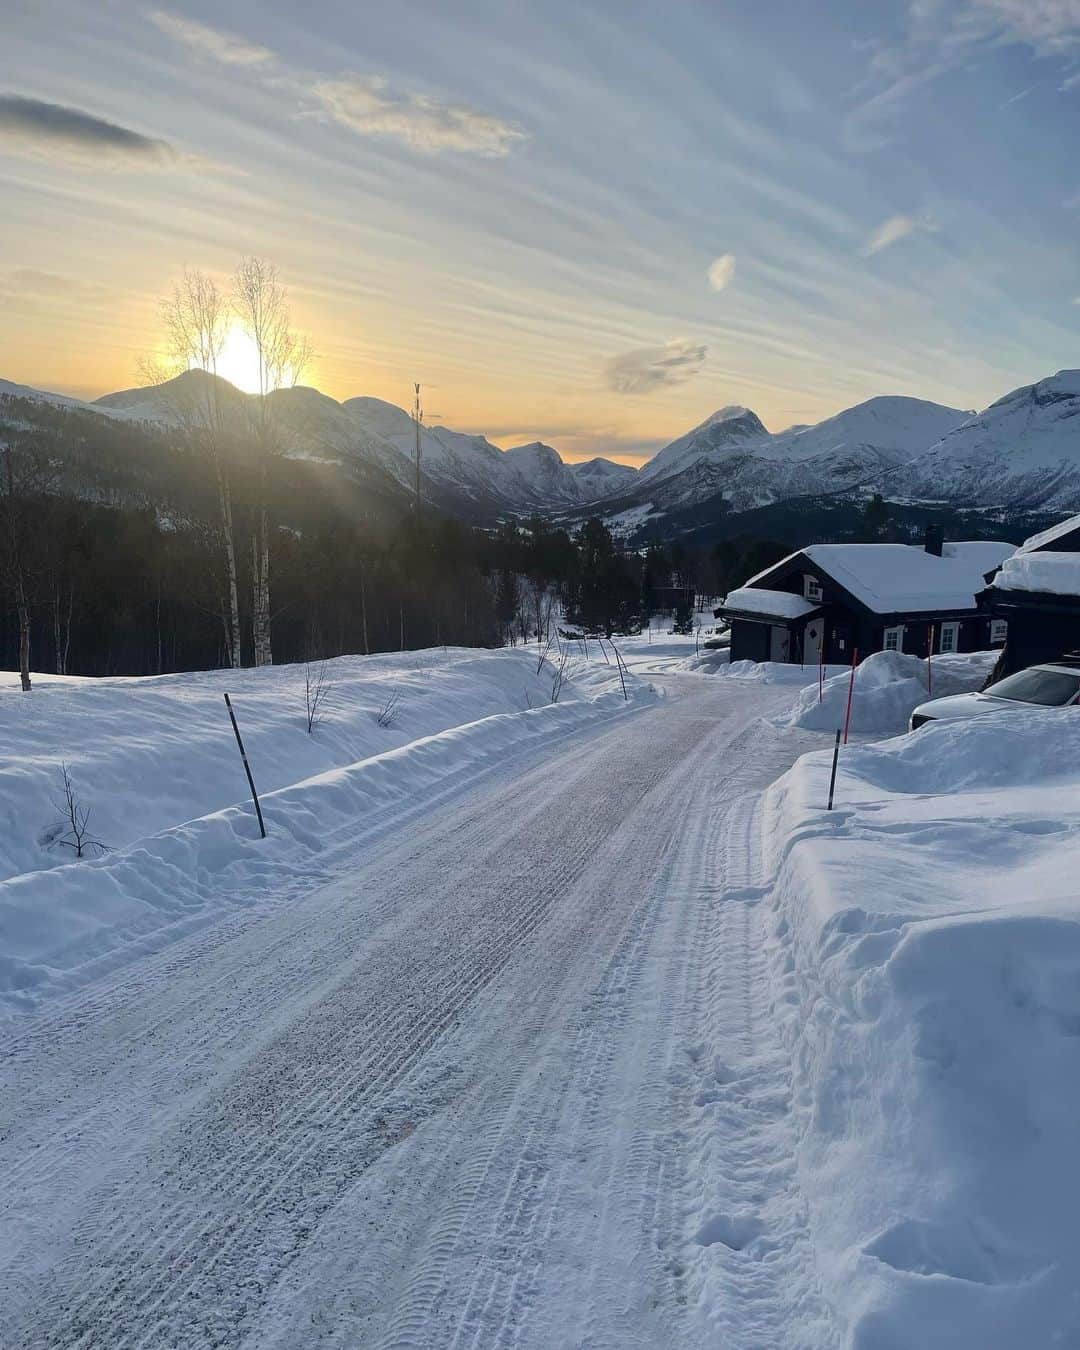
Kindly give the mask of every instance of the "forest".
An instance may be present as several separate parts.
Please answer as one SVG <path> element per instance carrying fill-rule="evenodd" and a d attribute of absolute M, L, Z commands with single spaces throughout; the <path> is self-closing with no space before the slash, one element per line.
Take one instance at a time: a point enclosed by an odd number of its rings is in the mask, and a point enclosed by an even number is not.
<path fill-rule="evenodd" d="M 268 475 L 270 610 L 268 659 L 277 663 L 439 645 L 494 646 L 534 638 L 558 620 L 597 633 L 631 632 L 660 612 L 687 623 L 693 594 L 712 596 L 783 554 L 785 546 L 765 541 L 723 541 L 711 551 L 656 545 L 642 552 L 623 550 L 602 521 L 590 520 L 571 533 L 535 516 L 482 530 L 431 510 L 420 513 L 378 498 L 362 511 L 363 489 L 347 494 L 332 490 L 308 466 L 274 457 Z M 173 451 L 180 461 L 155 481 L 170 480 L 175 488 L 157 501 L 90 487 L 88 478 L 73 492 L 69 465 L 86 463 L 80 420 L 53 417 L 46 436 L 34 427 L 0 447 L 0 666 L 81 675 L 134 675 L 255 664 L 255 573 L 246 523 L 254 513 L 241 474 L 235 478 L 233 500 L 239 648 L 234 659 L 227 562 L 210 487 L 197 491 L 200 465 Z"/>

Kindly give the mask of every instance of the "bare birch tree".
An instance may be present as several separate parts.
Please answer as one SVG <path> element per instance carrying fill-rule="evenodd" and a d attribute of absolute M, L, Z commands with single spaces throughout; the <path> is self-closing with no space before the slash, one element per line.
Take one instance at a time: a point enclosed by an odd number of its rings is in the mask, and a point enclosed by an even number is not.
<path fill-rule="evenodd" d="M 32 689 L 30 669 L 31 639 L 31 598 L 32 560 L 30 556 L 36 533 L 32 518 L 34 503 L 47 492 L 51 473 L 48 452 L 26 444 L 0 443 L 0 549 L 1 574 L 13 599 L 18 624 L 20 681 L 23 693 Z"/>
<path fill-rule="evenodd" d="M 308 345 L 292 328 L 285 292 L 274 266 L 254 256 L 241 261 L 235 276 L 233 304 L 238 319 L 253 344 L 257 358 L 259 388 L 252 402 L 252 435 L 256 459 L 256 494 L 252 540 L 253 632 L 255 666 L 273 664 L 270 607 L 270 527 L 268 493 L 269 463 L 279 449 L 272 392 L 285 385 L 296 383 L 311 357 Z"/>
<path fill-rule="evenodd" d="M 198 270 L 187 270 L 162 307 L 172 359 L 178 371 L 191 370 L 190 396 L 176 397 L 174 413 L 197 448 L 208 458 L 214 467 L 219 507 L 219 526 L 224 554 L 226 599 L 225 632 L 230 665 L 238 669 L 242 663 L 242 651 L 231 474 L 227 451 L 226 411 L 222 402 L 222 384 L 218 377 L 218 362 L 227 336 L 231 318 L 228 304 L 213 280 Z"/>

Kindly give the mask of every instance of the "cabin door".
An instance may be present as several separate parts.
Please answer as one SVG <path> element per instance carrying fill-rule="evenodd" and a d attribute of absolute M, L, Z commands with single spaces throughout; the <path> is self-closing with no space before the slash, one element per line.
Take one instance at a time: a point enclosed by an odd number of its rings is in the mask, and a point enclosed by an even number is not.
<path fill-rule="evenodd" d="M 810 621 L 804 629 L 803 648 L 803 663 L 809 665 L 817 665 L 820 659 L 824 624 L 823 618 L 819 617 Z"/>
<path fill-rule="evenodd" d="M 788 662 L 790 653 L 790 633 L 787 628 L 779 625 L 773 625 L 771 629 L 770 655 L 769 659 L 774 662 Z"/>

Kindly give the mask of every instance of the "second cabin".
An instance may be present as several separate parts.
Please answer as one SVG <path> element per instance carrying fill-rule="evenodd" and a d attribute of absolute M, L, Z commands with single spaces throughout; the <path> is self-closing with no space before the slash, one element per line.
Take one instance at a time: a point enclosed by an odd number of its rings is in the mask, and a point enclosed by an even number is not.
<path fill-rule="evenodd" d="M 923 546 L 894 543 L 815 544 L 793 553 L 730 593 L 714 615 L 731 623 L 731 661 L 848 664 L 856 650 L 860 660 L 873 652 L 891 650 L 923 657 L 932 653 L 976 651 L 1004 644 L 1007 625 L 979 610 L 975 595 L 985 587 L 984 577 L 1014 550 L 1011 544 L 985 541 L 945 543 L 939 530 L 929 529 Z"/>

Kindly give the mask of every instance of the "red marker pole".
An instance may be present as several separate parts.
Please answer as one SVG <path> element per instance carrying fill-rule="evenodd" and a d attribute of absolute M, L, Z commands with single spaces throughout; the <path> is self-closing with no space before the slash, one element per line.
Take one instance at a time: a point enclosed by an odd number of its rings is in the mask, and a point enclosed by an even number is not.
<path fill-rule="evenodd" d="M 825 630 L 823 624 L 819 646 L 819 703 L 823 702 L 824 664 L 824 654 Z"/>
<path fill-rule="evenodd" d="M 846 745 L 848 741 L 849 730 L 852 706 L 855 677 L 855 672 L 858 656 L 858 650 L 856 647 L 853 652 L 851 672 L 845 719 L 843 742 Z"/>

